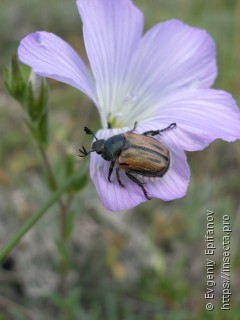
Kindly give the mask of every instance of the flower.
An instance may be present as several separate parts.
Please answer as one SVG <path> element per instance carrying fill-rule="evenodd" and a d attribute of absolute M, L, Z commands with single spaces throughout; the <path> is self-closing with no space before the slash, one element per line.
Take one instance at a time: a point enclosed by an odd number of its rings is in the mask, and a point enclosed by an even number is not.
<path fill-rule="evenodd" d="M 87 94 L 95 104 L 100 114 L 103 129 L 97 132 L 96 137 L 106 139 L 113 135 L 132 129 L 134 122 L 138 122 L 137 133 L 164 128 L 173 123 L 177 124 L 176 128 L 156 137 L 170 150 L 171 162 L 169 170 L 162 178 L 145 181 L 145 187 L 149 195 L 166 201 L 182 197 L 186 192 L 190 176 L 189 169 L 184 150 L 190 151 L 201 150 L 218 137 L 229 142 L 240 138 L 240 113 L 231 95 L 223 91 L 210 89 L 217 75 L 215 44 L 206 31 L 189 26 L 175 19 L 157 24 L 143 35 L 143 15 L 133 4 L 131 0 L 77 0 L 77 6 L 83 22 L 83 32 L 85 45 L 92 72 L 92 75 L 86 66 L 74 49 L 56 35 L 46 32 L 35 32 L 22 39 L 18 52 L 20 61 L 32 67 L 35 72 L 42 76 L 53 78 L 71 85 Z M 114 171 L 111 184 L 107 179 L 109 163 L 93 152 L 91 156 L 90 174 L 104 206 L 109 210 L 118 211 L 133 207 L 146 200 L 141 188 L 120 171 L 122 181 L 126 188 L 119 186 Z M 112 124 L 112 130 L 107 127 L 108 121 Z"/>

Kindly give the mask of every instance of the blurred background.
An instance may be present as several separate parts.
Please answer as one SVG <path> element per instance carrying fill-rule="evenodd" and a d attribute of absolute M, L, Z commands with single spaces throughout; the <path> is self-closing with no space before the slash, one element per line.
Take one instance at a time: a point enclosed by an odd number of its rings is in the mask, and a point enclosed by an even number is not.
<path fill-rule="evenodd" d="M 166 203 L 156 199 L 122 213 L 113 213 L 105 211 L 90 179 L 86 188 L 76 196 L 71 208 L 72 214 L 75 218 L 73 232 L 68 244 L 68 253 L 63 253 L 58 245 L 60 230 L 58 206 L 52 207 L 49 211 L 22 240 L 0 267 L 0 320 L 41 319 L 134 320 L 239 319 L 240 309 L 240 253 L 239 249 L 240 207 L 240 142 L 228 143 L 218 140 L 201 152 L 187 153 L 191 172 L 191 180 L 187 195 L 182 199 Z M 49 192 L 44 183 L 40 157 L 34 141 L 30 137 L 21 108 L 6 92 L 1 75 L 0 84 L 0 227 L 0 248 L 26 219 L 45 203 L 49 196 Z M 191 25 L 206 29 L 216 41 L 219 75 L 214 87 L 231 92 L 240 106 L 240 2 L 236 0 L 153 0 L 149 1 L 135 0 L 135 4 L 145 13 L 145 30 L 162 20 L 177 18 Z M 82 36 L 81 23 L 74 0 L 21 0 L 15 1 L 0 0 L 0 64 L 8 64 L 22 37 L 36 30 L 44 30 L 56 33 L 72 45 L 86 59 Z M 96 110 L 88 98 L 74 88 L 51 80 L 49 120 L 51 129 L 48 153 L 56 174 L 61 176 L 61 158 L 71 152 L 77 167 L 80 160 L 76 155 L 81 144 L 90 145 L 90 139 L 86 138 L 83 131 L 85 125 L 97 130 L 100 124 Z M 214 256 L 216 285 L 213 311 L 206 311 L 204 295 L 207 291 L 206 276 L 205 236 L 207 225 L 207 210 L 214 211 L 215 243 L 217 248 Z M 229 311 L 222 311 L 222 281 L 220 273 L 222 266 L 222 221 L 225 214 L 229 215 L 231 220 L 231 299 Z M 66 254 L 68 263 L 66 292 L 63 296 L 59 290 L 60 277 L 59 264 L 60 256 Z"/>

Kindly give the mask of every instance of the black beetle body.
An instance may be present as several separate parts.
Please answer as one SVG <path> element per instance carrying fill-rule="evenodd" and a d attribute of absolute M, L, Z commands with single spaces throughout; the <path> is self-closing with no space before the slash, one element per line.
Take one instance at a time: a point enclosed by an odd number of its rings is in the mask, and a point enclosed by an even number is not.
<path fill-rule="evenodd" d="M 176 127 L 176 123 L 173 123 L 164 129 L 148 131 L 141 134 L 132 133 L 136 128 L 137 123 L 135 123 L 133 130 L 129 131 L 125 133 L 112 136 L 106 140 L 102 139 L 98 140 L 91 130 L 85 127 L 85 132 L 94 136 L 96 140 L 92 145 L 91 149 L 88 153 L 85 148 L 79 151 L 83 154 L 79 156 L 81 157 L 87 156 L 91 152 L 95 152 L 100 155 L 105 160 L 110 162 L 108 177 L 108 181 L 111 182 L 111 177 L 115 164 L 116 166 L 116 175 L 118 182 L 121 187 L 125 187 L 120 178 L 119 169 L 123 169 L 128 178 L 138 185 L 142 190 L 146 198 L 150 200 L 146 190 L 142 182 L 135 176 L 150 177 L 161 177 L 168 171 L 170 163 L 170 153 L 166 146 L 156 139 L 152 137 L 161 133 Z"/>

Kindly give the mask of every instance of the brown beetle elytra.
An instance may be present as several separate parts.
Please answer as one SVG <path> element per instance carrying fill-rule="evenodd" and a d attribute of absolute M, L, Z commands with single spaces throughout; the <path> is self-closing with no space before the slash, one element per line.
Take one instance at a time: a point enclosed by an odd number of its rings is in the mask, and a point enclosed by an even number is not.
<path fill-rule="evenodd" d="M 119 172 L 120 168 L 124 171 L 127 177 L 141 188 L 146 198 L 149 200 L 151 199 L 148 195 L 143 183 L 139 180 L 138 176 L 147 177 L 163 177 L 166 172 L 168 171 L 170 163 L 170 153 L 166 146 L 153 137 L 176 127 L 176 123 L 173 123 L 164 129 L 147 131 L 141 134 L 134 133 L 137 123 L 135 123 L 133 130 L 121 134 L 115 135 L 106 140 L 97 138 L 91 130 L 86 127 L 84 129 L 87 134 L 92 134 L 96 140 L 92 145 L 91 149 L 88 153 L 85 148 L 79 150 L 81 153 L 80 157 L 86 156 L 91 152 L 95 152 L 100 155 L 105 160 L 110 162 L 108 177 L 108 181 L 111 182 L 111 176 L 115 165 L 116 167 L 116 175 L 118 182 L 121 187 L 125 187 L 120 178 Z"/>

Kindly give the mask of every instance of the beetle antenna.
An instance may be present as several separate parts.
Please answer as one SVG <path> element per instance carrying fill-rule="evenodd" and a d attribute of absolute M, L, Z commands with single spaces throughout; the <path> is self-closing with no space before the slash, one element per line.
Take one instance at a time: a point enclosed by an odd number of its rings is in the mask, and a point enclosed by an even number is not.
<path fill-rule="evenodd" d="M 93 136 L 97 141 L 98 139 L 95 135 L 88 127 L 84 127 L 84 130 L 86 134 L 90 134 L 93 135 Z"/>
<path fill-rule="evenodd" d="M 82 154 L 77 156 L 82 157 L 84 157 L 88 155 L 90 155 L 88 154 L 92 152 L 92 151 L 91 149 L 88 153 L 84 146 L 82 146 L 82 150 L 80 149 L 79 148 L 79 152 Z"/>
<path fill-rule="evenodd" d="M 162 132 L 163 132 L 174 129 L 176 127 L 176 123 L 171 123 L 169 126 L 159 131 Z"/>

